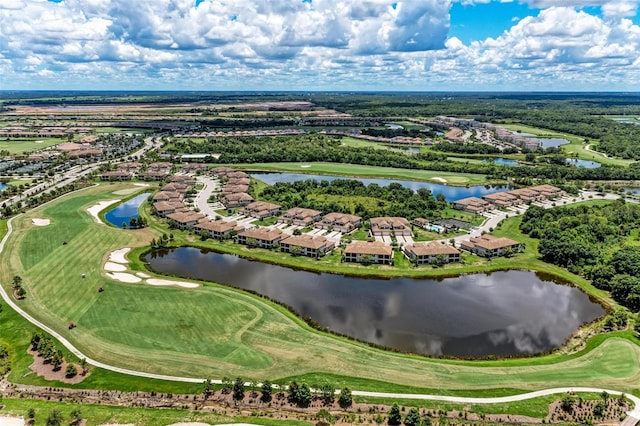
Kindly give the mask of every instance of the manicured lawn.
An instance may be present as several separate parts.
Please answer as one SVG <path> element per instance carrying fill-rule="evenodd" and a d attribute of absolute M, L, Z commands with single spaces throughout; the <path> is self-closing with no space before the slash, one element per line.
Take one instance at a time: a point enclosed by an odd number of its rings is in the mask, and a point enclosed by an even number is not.
<path fill-rule="evenodd" d="M 626 160 L 618 158 L 611 158 L 604 154 L 586 149 L 587 144 L 584 143 L 584 138 L 579 136 L 558 132 L 551 130 L 516 124 L 506 124 L 502 126 L 517 131 L 534 134 L 540 137 L 557 138 L 563 138 L 569 140 L 570 144 L 560 146 L 570 158 L 574 156 L 571 154 L 577 154 L 579 159 L 599 162 L 603 164 L 628 166 L 634 160 Z"/>
<path fill-rule="evenodd" d="M 432 181 L 438 183 L 445 183 L 436 178 L 444 179 L 449 185 L 481 185 L 489 183 L 485 176 L 475 174 L 443 172 L 439 171 L 403 169 L 349 164 L 337 163 L 313 162 L 309 163 L 260 163 L 237 165 L 228 165 L 240 169 L 263 171 L 286 171 L 300 173 L 322 174 L 395 179 L 399 179 Z"/>
<path fill-rule="evenodd" d="M 51 146 L 63 143 L 67 140 L 63 138 L 10 138 L 9 140 L 3 139 L 0 140 L 0 151 L 5 150 L 12 154 L 34 151 Z"/>
<path fill-rule="evenodd" d="M 212 284 L 195 289 L 170 288 L 112 282 L 103 274 L 101 266 L 110 251 L 123 247 L 141 247 L 157 235 L 158 224 L 140 231 L 123 230 L 96 224 L 84 210 L 98 201 L 119 198 L 114 192 L 133 186 L 124 183 L 97 186 L 69 195 L 17 218 L 12 224 L 15 230 L 0 258 L 0 280 L 6 287 L 14 274 L 22 275 L 28 298 L 19 303 L 33 315 L 53 327 L 90 356 L 107 363 L 143 371 L 201 378 L 240 377 L 259 380 L 311 374 L 328 375 L 359 389 L 384 390 L 402 386 L 442 393 L 457 391 L 479 395 L 499 389 L 534 389 L 572 385 L 609 387 L 629 392 L 638 387 L 640 372 L 640 346 L 626 333 L 593 338 L 584 352 L 572 355 L 550 355 L 539 358 L 473 362 L 429 359 L 422 357 L 391 353 L 315 331 L 283 308 L 247 293 Z M 0 339 L 11 343 L 15 362 L 10 377 L 13 381 L 42 384 L 43 380 L 28 372 L 29 358 L 24 352 L 32 329 L 6 307 L 0 318 L 12 320 L 14 326 L 0 328 Z M 513 267 L 527 269 L 533 268 L 558 273 L 561 269 L 541 263 L 528 250 L 534 246 L 533 240 L 526 240 L 528 253 L 505 259 L 439 268 L 411 268 L 410 275 L 431 275 Z M 121 375 L 97 369 L 76 388 L 147 388 L 155 384 L 166 389 L 171 384 Z M 250 250 L 232 243 L 218 244 L 207 242 L 208 246 L 293 265 L 308 265 L 310 260 L 265 250 Z M 353 273 L 376 272 L 375 268 L 341 264 L 339 252 L 313 263 L 324 269 Z M 176 243 L 201 243 L 193 235 L 174 231 Z M 517 233 L 517 218 L 506 222 L 499 231 L 505 236 Z M 31 218 L 51 218 L 52 224 L 45 227 L 32 227 Z M 408 275 L 407 271 L 378 267 L 383 273 Z M 70 332 L 65 325 L 72 320 L 79 326 Z M 181 391 L 190 385 L 176 384 Z M 103 293 L 96 292 L 99 286 L 106 287 Z"/>

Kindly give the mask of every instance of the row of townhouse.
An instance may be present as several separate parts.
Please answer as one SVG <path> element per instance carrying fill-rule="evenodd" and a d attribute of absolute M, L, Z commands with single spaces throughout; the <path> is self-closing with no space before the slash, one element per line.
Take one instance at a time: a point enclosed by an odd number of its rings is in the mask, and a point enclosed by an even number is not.
<path fill-rule="evenodd" d="M 489 258 L 503 256 L 509 253 L 517 253 L 521 247 L 520 243 L 514 240 L 504 237 L 496 237 L 489 234 L 485 234 L 476 238 L 472 238 L 468 241 L 463 241 L 461 244 L 461 248 L 479 256 Z"/>
<path fill-rule="evenodd" d="M 454 202 L 454 208 L 468 212 L 479 214 L 497 207 L 509 207 L 531 202 L 547 200 L 566 195 L 566 192 L 561 189 L 551 185 L 544 184 L 531 187 L 524 188 L 484 195 L 482 198 L 474 197 L 465 198 Z"/>
<path fill-rule="evenodd" d="M 398 236 L 411 236 L 413 235 L 409 221 L 405 218 L 401 217 L 379 217 L 375 218 L 371 218 L 370 223 L 371 227 L 370 231 L 373 236 L 389 236 L 393 235 Z"/>
<path fill-rule="evenodd" d="M 291 224 L 304 227 L 307 227 L 311 225 L 320 220 L 322 216 L 322 212 L 317 210 L 296 207 L 288 210 L 282 215 L 278 218 L 277 222 Z"/>
<path fill-rule="evenodd" d="M 281 206 L 272 203 L 261 201 L 255 201 L 245 206 L 240 212 L 245 215 L 251 217 L 261 220 L 271 217 L 276 216 L 280 213 Z"/>
<path fill-rule="evenodd" d="M 150 181 L 161 181 L 167 178 L 172 173 L 172 163 L 166 162 L 158 162 L 149 164 L 146 171 L 141 171 L 144 166 L 142 163 L 134 162 L 128 162 L 126 163 L 121 163 L 117 165 L 117 170 L 106 172 L 100 175 L 101 180 L 106 181 L 119 181 L 130 180 L 135 177 L 141 180 Z"/>

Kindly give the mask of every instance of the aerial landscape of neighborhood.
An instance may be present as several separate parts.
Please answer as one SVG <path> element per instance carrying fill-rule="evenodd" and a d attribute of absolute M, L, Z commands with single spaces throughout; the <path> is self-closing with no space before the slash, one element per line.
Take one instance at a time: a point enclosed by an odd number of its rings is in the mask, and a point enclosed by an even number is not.
<path fill-rule="evenodd" d="M 293 424 L 407 424 L 612 423 L 635 424 L 640 394 L 640 172 L 633 147 L 640 136 L 640 103 L 636 94 L 415 94 L 173 93 L 4 93 L 0 115 L 2 271 L 2 410 L 38 421 L 70 418 L 73 424 L 165 424 L 187 420 L 212 423 Z M 481 112 L 490 103 L 491 116 Z"/>
<path fill-rule="evenodd" d="M 640 27 L 639 0 L 0 0 L 0 426 L 343 426 L 640 425 Z"/>

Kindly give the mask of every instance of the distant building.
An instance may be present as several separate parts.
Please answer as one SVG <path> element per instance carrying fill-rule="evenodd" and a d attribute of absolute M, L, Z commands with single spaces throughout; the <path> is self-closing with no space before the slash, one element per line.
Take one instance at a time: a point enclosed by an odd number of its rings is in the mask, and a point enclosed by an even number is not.
<path fill-rule="evenodd" d="M 238 236 L 237 242 L 240 244 L 256 247 L 265 248 L 269 249 L 277 247 L 282 238 L 287 236 L 279 229 L 272 229 L 259 227 L 246 230 L 238 233 L 237 238 Z"/>
<path fill-rule="evenodd" d="M 457 262 L 460 260 L 460 252 L 454 247 L 437 242 L 426 242 L 422 243 L 407 244 L 403 247 L 403 251 L 408 258 L 417 264 L 434 263 L 440 259 L 442 259 L 444 263 Z"/>
<path fill-rule="evenodd" d="M 344 261 L 349 262 L 353 262 L 369 264 L 392 264 L 393 260 L 393 251 L 391 247 L 381 242 L 377 241 L 366 242 L 362 241 L 356 241 L 347 245 L 344 252 Z"/>
<path fill-rule="evenodd" d="M 349 214 L 337 213 L 333 212 L 326 215 L 318 222 L 315 225 L 316 228 L 334 231 L 338 231 L 345 234 L 351 232 L 360 227 L 361 223 L 361 217 Z"/>
<path fill-rule="evenodd" d="M 245 206 L 241 211 L 242 214 L 261 220 L 270 217 L 278 215 L 280 211 L 281 206 L 272 203 L 261 201 L 255 201 Z"/>
<path fill-rule="evenodd" d="M 123 181 L 132 179 L 133 175 L 130 172 L 126 171 L 109 171 L 100 175 L 101 180 L 104 181 Z"/>
<path fill-rule="evenodd" d="M 278 219 L 278 223 L 285 223 L 305 227 L 309 226 L 321 218 L 322 212 L 316 210 L 296 207 L 288 210 L 281 216 Z"/>
<path fill-rule="evenodd" d="M 469 197 L 454 202 L 454 208 L 460 210 L 467 212 L 476 214 L 480 214 L 492 209 L 493 207 L 491 203 L 480 198 L 474 197 Z"/>
<path fill-rule="evenodd" d="M 498 207 L 508 207 L 521 203 L 518 197 L 507 192 L 498 192 L 496 193 L 483 195 L 482 199 L 489 202 L 494 205 Z"/>
<path fill-rule="evenodd" d="M 199 223 L 195 225 L 195 229 L 201 232 L 205 232 L 209 238 L 222 239 L 226 239 L 231 238 L 233 232 L 237 227 L 237 223 L 234 221 L 228 221 L 219 220 L 215 221 L 204 221 Z"/>
<path fill-rule="evenodd" d="M 171 220 L 175 222 L 176 226 L 180 229 L 193 229 L 197 223 L 206 219 L 203 214 L 190 211 L 185 212 L 175 212 L 167 215 L 166 217 Z"/>
<path fill-rule="evenodd" d="M 461 248 L 469 251 L 479 256 L 491 258 L 492 257 L 503 256 L 510 251 L 513 253 L 518 252 L 520 248 L 520 243 L 505 237 L 497 237 L 487 234 L 477 237 L 461 243 Z"/>
<path fill-rule="evenodd" d="M 280 249 L 284 252 L 297 254 L 312 257 L 319 257 L 323 256 L 334 248 L 335 244 L 322 236 L 313 237 L 309 235 L 302 235 L 298 236 L 292 236 L 280 241 Z"/>
<path fill-rule="evenodd" d="M 370 219 L 371 229 L 371 234 L 374 236 L 388 236 L 392 235 L 401 236 L 413 236 L 410 225 L 406 218 L 398 217 L 378 217 Z"/>
<path fill-rule="evenodd" d="M 221 200 L 222 203 L 227 209 L 232 208 L 242 207 L 247 205 L 254 201 L 253 197 L 246 193 L 243 192 L 239 193 L 234 193 L 225 195 Z"/>

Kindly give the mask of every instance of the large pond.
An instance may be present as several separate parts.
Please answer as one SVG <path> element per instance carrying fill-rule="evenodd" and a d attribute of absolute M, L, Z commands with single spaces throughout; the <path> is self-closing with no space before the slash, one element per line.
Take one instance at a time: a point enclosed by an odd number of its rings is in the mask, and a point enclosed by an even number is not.
<path fill-rule="evenodd" d="M 277 172 L 255 172 L 250 175 L 270 185 L 280 182 L 284 182 L 289 183 L 311 179 L 330 181 L 341 179 L 348 179 L 357 180 L 366 185 L 374 183 L 380 186 L 387 186 L 392 183 L 398 183 L 415 191 L 421 188 L 425 188 L 431 191 L 434 195 L 443 194 L 447 201 L 455 201 L 469 197 L 476 197 L 501 191 L 505 191 L 511 188 L 507 185 L 458 187 L 420 181 L 373 178 L 368 178 L 322 175 L 312 174 Z"/>
<path fill-rule="evenodd" d="M 557 138 L 539 138 L 540 144 L 541 142 L 541 147 L 546 149 L 552 147 L 556 148 L 562 145 L 568 144 L 570 143 L 567 139 Z"/>
<path fill-rule="evenodd" d="M 593 161 L 588 160 L 576 159 L 566 159 L 566 163 L 571 165 L 575 165 L 577 167 L 589 168 L 590 169 L 597 168 L 601 167 L 601 163 Z"/>
<path fill-rule="evenodd" d="M 155 272 L 206 280 L 256 292 L 290 306 L 302 316 L 311 318 L 328 329 L 365 341 L 404 351 L 436 356 L 443 355 L 466 357 L 503 356 L 539 353 L 561 346 L 580 325 L 604 314 L 602 306 L 590 301 L 587 295 L 573 287 L 556 284 L 548 278 L 529 271 L 510 271 L 487 274 L 473 274 L 439 280 L 402 278 L 384 279 L 370 279 L 301 271 L 189 247 L 151 251 L 145 258 Z"/>
<path fill-rule="evenodd" d="M 138 211 L 142 203 L 149 197 L 150 193 L 144 193 L 128 200 L 107 212 L 105 215 L 105 219 L 111 224 L 121 228 L 124 222 L 128 227 L 131 219 L 140 217 Z"/>

